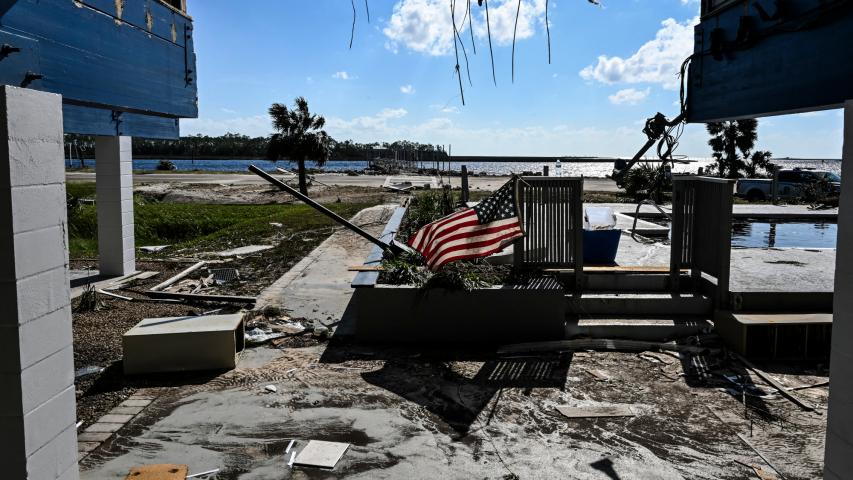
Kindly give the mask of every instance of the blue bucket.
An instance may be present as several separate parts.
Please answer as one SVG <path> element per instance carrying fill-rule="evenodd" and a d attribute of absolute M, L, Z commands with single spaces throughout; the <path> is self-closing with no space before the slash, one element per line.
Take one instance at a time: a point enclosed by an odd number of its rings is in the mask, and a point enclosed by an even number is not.
<path fill-rule="evenodd" d="M 583 232 L 583 257 L 585 265 L 609 265 L 614 264 L 617 253 L 622 231 L 621 229 L 603 230 L 585 230 Z"/>

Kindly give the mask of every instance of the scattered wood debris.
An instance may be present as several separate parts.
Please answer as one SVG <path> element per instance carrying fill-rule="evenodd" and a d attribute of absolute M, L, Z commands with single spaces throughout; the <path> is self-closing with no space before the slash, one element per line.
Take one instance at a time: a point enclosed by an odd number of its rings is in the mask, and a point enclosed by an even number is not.
<path fill-rule="evenodd" d="M 180 272 L 172 277 L 161 283 L 151 288 L 150 291 L 155 292 L 161 291 L 170 286 L 185 278 L 197 270 L 205 266 L 207 262 L 203 261 L 199 261 L 190 267 Z"/>
<path fill-rule="evenodd" d="M 228 250 L 217 253 L 218 256 L 222 257 L 226 257 L 242 255 L 247 255 L 251 254 L 256 253 L 274 248 L 274 245 L 249 245 Z"/>
<path fill-rule="evenodd" d="M 781 395 L 797 405 L 804 410 L 819 413 L 813 406 L 808 405 L 791 393 L 789 389 L 781 384 L 772 377 L 758 368 L 748 360 L 736 352 L 731 352 L 731 354 L 745 366 L 754 372 L 763 380 L 776 389 Z"/>

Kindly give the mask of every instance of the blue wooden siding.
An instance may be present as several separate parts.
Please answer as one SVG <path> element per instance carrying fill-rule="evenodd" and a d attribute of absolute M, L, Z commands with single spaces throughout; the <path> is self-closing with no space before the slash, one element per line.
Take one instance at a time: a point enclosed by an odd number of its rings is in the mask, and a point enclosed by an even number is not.
<path fill-rule="evenodd" d="M 853 2 L 836 0 L 789 0 L 785 1 L 757 0 L 748 2 L 736 2 L 704 17 L 696 29 L 694 57 L 689 69 L 688 86 L 688 122 L 695 122 L 763 116 L 840 107 L 846 101 L 853 97 Z M 782 11 L 777 11 L 777 5 L 783 5 Z"/>
<path fill-rule="evenodd" d="M 177 118 L 197 118 L 197 93 L 191 19 L 154 0 L 0 0 L 0 82 L 62 94 L 64 99 L 65 127 L 68 133 L 124 135 L 175 138 L 179 133 Z"/>

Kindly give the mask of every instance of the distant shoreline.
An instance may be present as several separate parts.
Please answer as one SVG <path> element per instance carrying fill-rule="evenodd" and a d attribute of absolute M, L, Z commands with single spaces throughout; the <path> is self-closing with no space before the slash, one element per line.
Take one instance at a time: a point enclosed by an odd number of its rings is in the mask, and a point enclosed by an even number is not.
<path fill-rule="evenodd" d="M 471 162 L 496 163 L 548 163 L 555 162 L 558 158 L 563 163 L 611 163 L 617 160 L 626 160 L 628 157 L 604 157 L 560 156 L 454 156 L 446 160 L 454 163 Z M 138 155 L 134 154 L 132 158 L 142 160 L 204 161 L 209 160 L 225 161 L 232 160 L 238 161 L 243 160 L 267 160 L 263 157 L 241 156 L 214 156 L 196 157 L 175 155 L 171 156 L 163 155 Z M 793 161 L 816 162 L 823 161 L 840 162 L 841 159 L 807 158 L 784 157 L 771 159 L 771 161 Z M 327 160 L 331 162 L 344 162 L 367 161 L 363 158 L 337 158 Z M 708 160 L 704 158 L 689 158 L 684 161 L 695 162 Z M 87 162 L 95 158 L 86 158 Z M 422 163 L 431 163 L 428 159 Z M 641 161 L 650 161 L 645 159 Z"/>

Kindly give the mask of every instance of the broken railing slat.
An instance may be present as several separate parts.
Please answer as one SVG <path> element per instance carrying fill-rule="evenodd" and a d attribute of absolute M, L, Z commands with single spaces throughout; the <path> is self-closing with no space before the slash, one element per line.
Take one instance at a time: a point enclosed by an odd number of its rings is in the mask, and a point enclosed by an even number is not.
<path fill-rule="evenodd" d="M 207 263 L 204 261 L 200 261 L 195 264 L 163 282 L 157 285 L 149 290 L 156 292 L 162 290 L 186 277 L 195 271 L 203 267 Z"/>
<path fill-rule="evenodd" d="M 218 295 L 190 294 L 158 291 L 149 291 L 145 294 L 153 298 L 178 299 L 200 301 L 207 301 L 231 303 L 256 303 L 256 297 L 240 296 Z"/>

